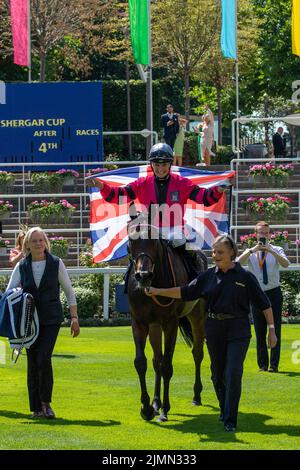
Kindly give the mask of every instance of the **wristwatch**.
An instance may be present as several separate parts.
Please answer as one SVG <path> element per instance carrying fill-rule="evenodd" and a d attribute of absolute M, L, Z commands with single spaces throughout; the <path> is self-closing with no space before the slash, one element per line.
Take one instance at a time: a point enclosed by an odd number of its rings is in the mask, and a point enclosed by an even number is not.
<path fill-rule="evenodd" d="M 249 249 L 249 253 L 252 254 L 253 254 L 253 250 L 251 249 Z"/>

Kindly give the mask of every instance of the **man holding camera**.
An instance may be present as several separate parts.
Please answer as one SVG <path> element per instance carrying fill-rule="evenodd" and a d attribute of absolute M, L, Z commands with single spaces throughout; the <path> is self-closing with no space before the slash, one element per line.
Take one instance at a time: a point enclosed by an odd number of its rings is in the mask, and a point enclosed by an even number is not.
<path fill-rule="evenodd" d="M 260 371 L 278 372 L 278 368 L 280 356 L 281 320 L 283 298 L 280 286 L 280 274 L 279 270 L 280 266 L 286 269 L 289 265 L 289 261 L 282 247 L 273 245 L 269 243 L 270 237 L 270 228 L 267 222 L 261 221 L 256 224 L 255 230 L 258 243 L 252 248 L 246 249 L 238 259 L 241 264 L 248 262 L 249 271 L 255 275 L 262 289 L 270 300 L 273 312 L 274 320 L 274 325 L 269 325 L 269 328 L 275 328 L 275 332 L 277 337 L 277 345 L 271 350 L 270 357 L 270 368 L 266 338 L 267 330 L 267 324 L 264 315 L 252 305 L 253 318 L 257 342 L 257 360 Z"/>

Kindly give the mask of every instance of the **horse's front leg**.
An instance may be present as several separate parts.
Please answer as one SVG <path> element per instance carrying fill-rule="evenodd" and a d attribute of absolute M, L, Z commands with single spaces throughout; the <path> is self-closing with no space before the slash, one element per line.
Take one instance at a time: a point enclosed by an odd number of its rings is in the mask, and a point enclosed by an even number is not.
<path fill-rule="evenodd" d="M 205 302 L 200 298 L 200 303 L 196 305 L 192 311 L 187 317 L 189 320 L 191 325 L 193 338 L 193 345 L 192 352 L 194 361 L 195 371 L 194 394 L 192 402 L 193 405 L 198 406 L 202 404 L 201 399 L 201 393 L 203 388 L 201 378 L 201 365 L 204 355 L 203 349 L 205 332 L 204 327 L 206 317 L 205 310 Z"/>
<path fill-rule="evenodd" d="M 152 347 L 153 353 L 153 366 L 155 373 L 155 381 L 154 396 L 152 401 L 152 405 L 154 409 L 157 416 L 161 407 L 161 400 L 160 396 L 161 390 L 161 377 L 162 355 L 162 329 L 160 324 L 151 324 L 149 328 L 149 337 L 150 343 Z"/>
<path fill-rule="evenodd" d="M 141 401 L 142 405 L 141 410 L 141 417 L 147 421 L 152 419 L 155 415 L 154 409 L 150 404 L 150 398 L 147 391 L 146 380 L 147 363 L 147 359 L 144 352 L 148 333 L 148 327 L 145 325 L 136 321 L 135 319 L 132 319 L 132 329 L 135 346 L 136 353 L 134 363 L 137 372 L 139 377 L 141 390 Z"/>
<path fill-rule="evenodd" d="M 173 370 L 172 361 L 176 342 L 178 326 L 178 319 L 169 320 L 169 322 L 163 327 L 164 335 L 164 352 L 162 362 L 162 368 L 161 368 L 164 386 L 163 395 L 162 411 L 158 419 L 159 422 L 163 422 L 169 420 L 167 415 L 170 409 L 169 392 L 170 381 L 173 374 Z"/>

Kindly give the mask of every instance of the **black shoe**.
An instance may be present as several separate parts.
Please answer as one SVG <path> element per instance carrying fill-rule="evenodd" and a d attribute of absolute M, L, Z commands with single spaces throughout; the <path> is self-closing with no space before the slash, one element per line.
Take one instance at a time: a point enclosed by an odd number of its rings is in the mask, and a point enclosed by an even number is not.
<path fill-rule="evenodd" d="M 278 368 L 276 367 L 270 367 L 269 370 L 269 372 L 274 373 L 278 373 Z"/>
<path fill-rule="evenodd" d="M 236 426 L 233 426 L 235 425 L 228 423 L 230 424 L 225 424 L 224 426 L 224 430 L 227 432 L 236 432 Z"/>
<path fill-rule="evenodd" d="M 266 367 L 261 367 L 259 370 L 259 372 L 264 372 L 268 371 L 268 368 Z"/>
<path fill-rule="evenodd" d="M 55 414 L 51 407 L 49 403 L 46 403 L 42 402 L 42 412 L 45 418 L 50 419 L 55 419 Z"/>

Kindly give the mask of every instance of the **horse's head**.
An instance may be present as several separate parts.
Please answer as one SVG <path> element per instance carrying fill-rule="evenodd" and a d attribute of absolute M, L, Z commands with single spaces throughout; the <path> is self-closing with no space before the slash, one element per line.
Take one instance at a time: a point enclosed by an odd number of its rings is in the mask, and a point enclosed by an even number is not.
<path fill-rule="evenodd" d="M 136 280 L 142 288 L 150 287 L 154 274 L 155 265 L 161 245 L 159 239 L 159 233 L 156 227 L 152 226 L 148 221 L 148 214 L 139 214 L 128 223 L 128 248 L 134 264 L 134 274 Z"/>

